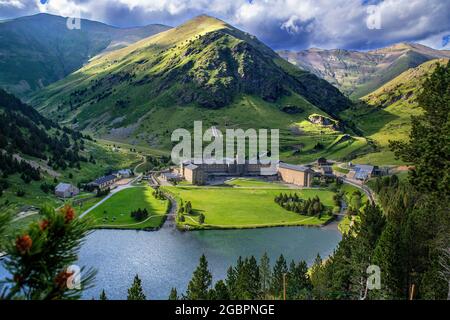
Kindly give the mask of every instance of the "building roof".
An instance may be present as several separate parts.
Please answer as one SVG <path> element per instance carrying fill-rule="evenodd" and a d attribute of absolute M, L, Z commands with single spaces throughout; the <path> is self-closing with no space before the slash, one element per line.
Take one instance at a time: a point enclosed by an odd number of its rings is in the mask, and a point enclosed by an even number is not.
<path fill-rule="evenodd" d="M 312 171 L 309 167 L 298 165 L 289 164 L 282 162 L 278 163 L 279 167 L 286 169 L 288 169 L 296 171 L 304 172 L 308 172 Z"/>
<path fill-rule="evenodd" d="M 187 169 L 194 170 L 198 168 L 198 166 L 193 164 L 189 164 L 184 167 Z"/>
<path fill-rule="evenodd" d="M 100 185 L 113 180 L 117 179 L 117 176 L 113 175 L 108 175 L 99 178 L 92 182 L 91 184 L 95 184 Z"/>
<path fill-rule="evenodd" d="M 72 188 L 74 188 L 75 187 L 68 183 L 59 183 L 55 188 L 55 192 L 63 192 L 68 191 Z"/>
<path fill-rule="evenodd" d="M 354 169 L 355 173 L 354 178 L 358 179 L 363 180 L 367 179 L 369 176 L 374 170 L 374 166 L 368 165 L 356 165 Z"/>

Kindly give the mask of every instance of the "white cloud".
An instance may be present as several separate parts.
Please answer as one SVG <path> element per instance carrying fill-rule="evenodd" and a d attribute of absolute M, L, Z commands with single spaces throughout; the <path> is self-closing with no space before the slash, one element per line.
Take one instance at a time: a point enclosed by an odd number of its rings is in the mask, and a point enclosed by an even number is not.
<path fill-rule="evenodd" d="M 21 9 L 25 7 L 25 4 L 20 0 L 0 0 L 0 7 L 12 7 L 16 8 Z"/>
<path fill-rule="evenodd" d="M 315 46 L 327 48 L 366 48 L 385 45 L 395 42 L 426 39 L 441 33 L 450 32 L 450 20 L 447 15 L 450 10 L 450 1 L 434 0 L 394 0 L 374 1 L 380 13 L 381 23 L 381 30 L 371 30 L 367 28 L 366 21 L 368 17 L 367 6 L 360 0 L 236 0 L 232 1 L 214 0 L 49 0 L 44 9 L 39 0 L 0 0 L 0 6 L 5 3 L 16 6 L 31 5 L 38 7 L 40 11 L 67 16 L 77 8 L 81 13 L 82 17 L 114 24 L 126 25 L 147 24 L 156 22 L 175 25 L 196 15 L 206 13 L 221 18 L 238 27 L 256 35 L 262 40 L 275 47 L 302 47 Z"/>

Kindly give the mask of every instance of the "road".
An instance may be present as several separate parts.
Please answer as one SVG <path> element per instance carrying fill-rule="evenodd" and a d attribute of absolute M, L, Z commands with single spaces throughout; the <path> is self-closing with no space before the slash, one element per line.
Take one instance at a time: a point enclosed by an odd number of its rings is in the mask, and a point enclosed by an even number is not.
<path fill-rule="evenodd" d="M 369 200 L 372 204 L 376 201 L 374 201 L 374 196 L 373 192 L 370 188 L 365 185 L 360 184 L 356 182 L 346 178 L 342 178 L 344 183 L 354 186 L 362 190 L 367 196 Z"/>

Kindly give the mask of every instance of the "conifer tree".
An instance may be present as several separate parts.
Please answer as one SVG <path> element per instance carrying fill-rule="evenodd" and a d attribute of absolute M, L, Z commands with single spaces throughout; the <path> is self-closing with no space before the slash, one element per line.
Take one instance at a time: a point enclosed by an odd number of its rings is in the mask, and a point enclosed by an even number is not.
<path fill-rule="evenodd" d="M 197 268 L 194 272 L 191 281 L 189 282 L 187 291 L 186 295 L 187 299 L 192 300 L 205 300 L 208 298 L 208 294 L 211 284 L 212 280 L 212 276 L 208 268 L 208 263 L 206 258 L 204 254 L 199 258 L 201 259 Z"/>
<path fill-rule="evenodd" d="M 134 278 L 132 286 L 128 289 L 128 293 L 127 300 L 146 300 L 146 297 L 143 290 L 141 280 L 138 276 L 137 274 Z"/>
<path fill-rule="evenodd" d="M 169 300 L 179 300 L 178 293 L 176 288 L 172 288 L 170 293 L 168 301 Z"/>
<path fill-rule="evenodd" d="M 321 300 L 326 298 L 327 294 L 327 281 L 325 273 L 325 268 L 323 264 L 323 261 L 320 255 L 318 254 L 311 268 L 311 275 L 310 279 L 313 286 L 312 294 L 315 299 Z"/>
<path fill-rule="evenodd" d="M 277 260 L 273 269 L 271 285 L 271 290 L 272 294 L 276 297 L 281 297 L 283 292 L 283 278 L 285 273 L 286 275 L 288 271 L 286 261 L 283 255 L 281 254 L 279 258 Z"/>
<path fill-rule="evenodd" d="M 306 262 L 302 261 L 296 264 L 293 260 L 290 265 L 289 272 L 287 276 L 287 289 L 286 287 L 287 295 L 287 299 L 295 300 L 300 299 L 306 299 L 310 298 L 311 283 L 307 274 L 308 270 Z"/>
<path fill-rule="evenodd" d="M 263 256 L 261 258 L 259 267 L 260 275 L 260 279 L 261 285 L 260 285 L 262 292 L 262 299 L 267 298 L 269 292 L 271 280 L 270 260 L 267 254 L 267 252 L 265 252 Z"/>
<path fill-rule="evenodd" d="M 103 289 L 99 297 L 100 300 L 108 300 L 105 290 Z"/>
<path fill-rule="evenodd" d="M 227 271 L 227 277 L 225 281 L 226 286 L 227 286 L 230 298 L 231 299 L 237 299 L 237 292 L 236 279 L 237 277 L 235 269 L 231 266 L 230 266 Z"/>
<path fill-rule="evenodd" d="M 77 253 L 84 238 L 89 233 L 89 220 L 75 219 L 75 210 L 68 205 L 57 211 L 45 204 L 40 210 L 41 220 L 32 224 L 26 229 L 11 243 L 5 246 L 7 254 L 4 263 L 6 270 L 12 275 L 7 286 L 7 290 L 1 293 L 1 299 L 30 299 L 34 300 L 51 299 L 80 299 L 83 290 L 90 286 L 95 275 L 95 270 L 81 268 L 82 279 L 77 279 L 76 269 L 68 268 L 78 260 Z M 4 222 L 8 219 L 1 215 Z"/>
<path fill-rule="evenodd" d="M 210 297 L 214 300 L 228 300 L 231 298 L 230 297 L 227 286 L 223 280 L 219 280 L 215 285 L 213 290 L 212 291 L 212 297 Z"/>

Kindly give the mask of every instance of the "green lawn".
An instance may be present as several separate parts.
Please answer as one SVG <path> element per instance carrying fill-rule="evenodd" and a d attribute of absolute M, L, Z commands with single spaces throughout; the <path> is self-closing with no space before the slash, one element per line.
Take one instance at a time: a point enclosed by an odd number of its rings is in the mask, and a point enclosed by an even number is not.
<path fill-rule="evenodd" d="M 168 201 L 154 198 L 153 194 L 153 189 L 149 187 L 136 187 L 123 190 L 119 192 L 90 212 L 86 217 L 93 218 L 95 227 L 108 228 L 118 228 L 137 229 L 156 228 L 161 226 L 164 221 L 164 217 L 168 207 Z M 130 216 L 131 211 L 138 209 L 147 209 L 150 215 L 146 221 L 138 222 Z"/>
<path fill-rule="evenodd" d="M 170 193 L 178 200 L 191 201 L 194 212 L 192 215 L 186 215 L 184 224 L 180 222 L 181 225 L 187 225 L 192 228 L 212 228 L 216 229 L 223 228 L 251 228 L 277 226 L 300 225 L 321 225 L 328 221 L 331 217 L 326 215 L 320 218 L 301 215 L 288 211 L 284 209 L 274 202 L 274 197 L 282 192 L 289 193 L 297 192 L 301 198 L 307 199 L 318 195 L 322 202 L 327 206 L 332 207 L 332 202 L 333 192 L 326 190 L 311 189 L 297 190 L 288 190 L 284 188 L 275 189 L 271 183 L 266 183 L 267 188 L 263 188 L 263 182 L 258 181 L 258 188 L 242 187 L 189 187 L 185 186 L 169 187 L 163 188 Z M 202 226 L 198 224 L 198 217 L 201 212 L 205 215 L 205 222 Z M 248 181 L 249 184 L 254 181 Z"/>

